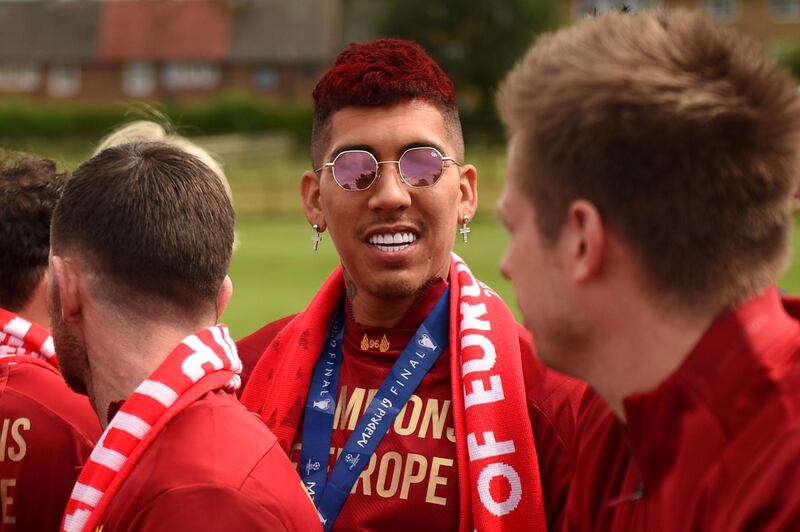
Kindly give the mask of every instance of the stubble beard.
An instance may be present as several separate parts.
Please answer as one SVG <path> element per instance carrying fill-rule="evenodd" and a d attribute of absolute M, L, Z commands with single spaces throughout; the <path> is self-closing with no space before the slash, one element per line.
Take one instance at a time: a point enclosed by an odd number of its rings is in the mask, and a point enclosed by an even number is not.
<path fill-rule="evenodd" d="M 61 375 L 71 390 L 83 395 L 88 395 L 86 376 L 88 372 L 88 355 L 85 345 L 70 331 L 68 325 L 63 321 L 59 296 L 50 298 L 49 308 L 51 327 L 51 332 L 54 342 Z"/>

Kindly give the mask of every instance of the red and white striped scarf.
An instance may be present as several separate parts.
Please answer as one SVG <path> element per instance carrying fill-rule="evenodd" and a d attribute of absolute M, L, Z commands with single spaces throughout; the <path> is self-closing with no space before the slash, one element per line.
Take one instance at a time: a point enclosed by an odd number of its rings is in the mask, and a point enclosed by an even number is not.
<path fill-rule="evenodd" d="M 229 334 L 227 327 L 218 325 L 194 333 L 186 337 L 151 375 L 138 386 L 109 423 L 84 467 L 72 491 L 62 524 L 62 530 L 69 532 L 93 531 L 116 492 L 139 459 L 162 429 L 174 416 L 208 392 L 222 388 L 232 392 L 240 387 L 242 365 L 238 357 L 235 345 Z"/>
<path fill-rule="evenodd" d="M 0 359 L 12 357 L 30 357 L 46 361 L 57 369 L 58 365 L 55 353 L 53 340 L 47 329 L 21 317 L 14 313 L 0 308 Z M 25 358 L 18 358 L 14 362 L 24 362 Z"/>

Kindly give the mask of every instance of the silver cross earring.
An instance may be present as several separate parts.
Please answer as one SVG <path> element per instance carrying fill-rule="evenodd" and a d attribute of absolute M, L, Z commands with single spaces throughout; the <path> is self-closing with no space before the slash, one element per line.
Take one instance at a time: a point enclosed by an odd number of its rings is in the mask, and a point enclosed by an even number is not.
<path fill-rule="evenodd" d="M 470 219 L 468 216 L 464 216 L 463 221 L 459 230 L 459 232 L 462 236 L 464 244 L 468 242 L 468 235 L 471 231 L 468 225 Z"/>
<path fill-rule="evenodd" d="M 322 240 L 322 235 L 319 230 L 319 224 L 312 224 L 313 234 L 311 238 L 312 242 L 313 250 L 318 251 L 319 244 Z"/>

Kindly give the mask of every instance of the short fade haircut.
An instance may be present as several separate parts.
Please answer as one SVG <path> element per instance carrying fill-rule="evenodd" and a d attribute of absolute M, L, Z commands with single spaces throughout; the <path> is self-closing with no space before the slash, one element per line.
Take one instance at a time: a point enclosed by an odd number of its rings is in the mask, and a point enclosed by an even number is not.
<path fill-rule="evenodd" d="M 116 146 L 105 150 L 80 166 L 69 179 L 53 216 L 52 231 L 53 254 L 58 254 L 68 249 L 78 254 L 99 274 L 102 291 L 125 305 L 139 301 L 149 304 L 154 301 L 166 303 L 190 316 L 200 316 L 214 309 L 219 288 L 228 270 L 234 236 L 234 212 L 224 187 L 217 175 L 196 157 L 178 148 L 158 142 L 141 142 Z"/>
<path fill-rule="evenodd" d="M 51 218 L 63 184 L 64 175 L 56 172 L 56 165 L 53 161 L 31 156 L 24 156 L 15 162 L 7 161 L 0 165 L 0 307 L 17 313 L 29 304 L 36 288 L 42 280 L 47 268 L 50 245 L 50 230 Z"/>
<path fill-rule="evenodd" d="M 565 30 L 543 36 L 510 73 L 499 90 L 498 105 L 504 122 L 527 170 L 516 178 L 533 202 L 538 229 L 546 241 L 555 242 L 572 201 L 581 197 L 595 204 L 605 221 L 624 235 L 642 261 L 654 288 L 683 302 L 732 304 L 775 281 L 785 265 L 791 221 L 790 208 L 800 131 L 800 104 L 797 87 L 790 76 L 771 63 L 756 44 L 716 25 L 704 14 L 682 10 L 630 14 L 610 13 L 585 20 Z"/>
<path fill-rule="evenodd" d="M 314 109 L 312 132 L 312 161 L 315 169 L 322 165 L 325 147 L 328 141 L 329 119 L 333 113 L 343 108 L 353 106 L 382 107 L 416 100 L 432 104 L 441 112 L 456 153 L 447 155 L 462 160 L 464 155 L 463 138 L 454 87 L 451 80 L 436 61 L 432 59 L 420 45 L 411 41 L 393 38 L 387 38 L 360 43 L 352 43 L 337 56 L 335 63 L 321 78 L 313 91 Z"/>

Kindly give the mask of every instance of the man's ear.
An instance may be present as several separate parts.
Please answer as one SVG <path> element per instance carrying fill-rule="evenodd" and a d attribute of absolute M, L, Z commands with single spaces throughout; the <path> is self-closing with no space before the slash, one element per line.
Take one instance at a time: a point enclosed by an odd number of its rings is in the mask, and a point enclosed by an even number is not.
<path fill-rule="evenodd" d="M 573 279 L 579 283 L 587 282 L 597 277 L 602 271 L 604 259 L 605 230 L 602 218 L 595 205 L 588 201 L 580 199 L 574 201 L 569 207 L 566 221 L 562 230 L 562 239 L 565 246 L 566 259 L 571 267 Z"/>
<path fill-rule="evenodd" d="M 458 211 L 459 211 L 459 217 L 458 221 L 460 224 L 465 216 L 472 220 L 477 209 L 478 200 L 477 183 L 477 169 L 472 165 L 468 164 L 460 167 L 460 195 Z"/>
<path fill-rule="evenodd" d="M 306 171 L 301 178 L 300 186 L 301 198 L 305 215 L 308 222 L 311 226 L 316 225 L 321 233 L 326 229 L 326 225 L 322 208 L 320 193 L 320 177 L 312 171 Z"/>
<path fill-rule="evenodd" d="M 80 322 L 82 318 L 82 296 L 80 287 L 78 266 L 74 261 L 57 256 L 51 254 L 49 271 L 50 275 L 50 283 L 55 283 L 59 294 L 62 319 L 65 323 L 76 324 Z"/>
<path fill-rule="evenodd" d="M 216 305 L 217 315 L 217 321 L 222 316 L 232 297 L 233 291 L 233 284 L 231 278 L 227 275 L 226 275 L 220 287 L 217 297 Z"/>

